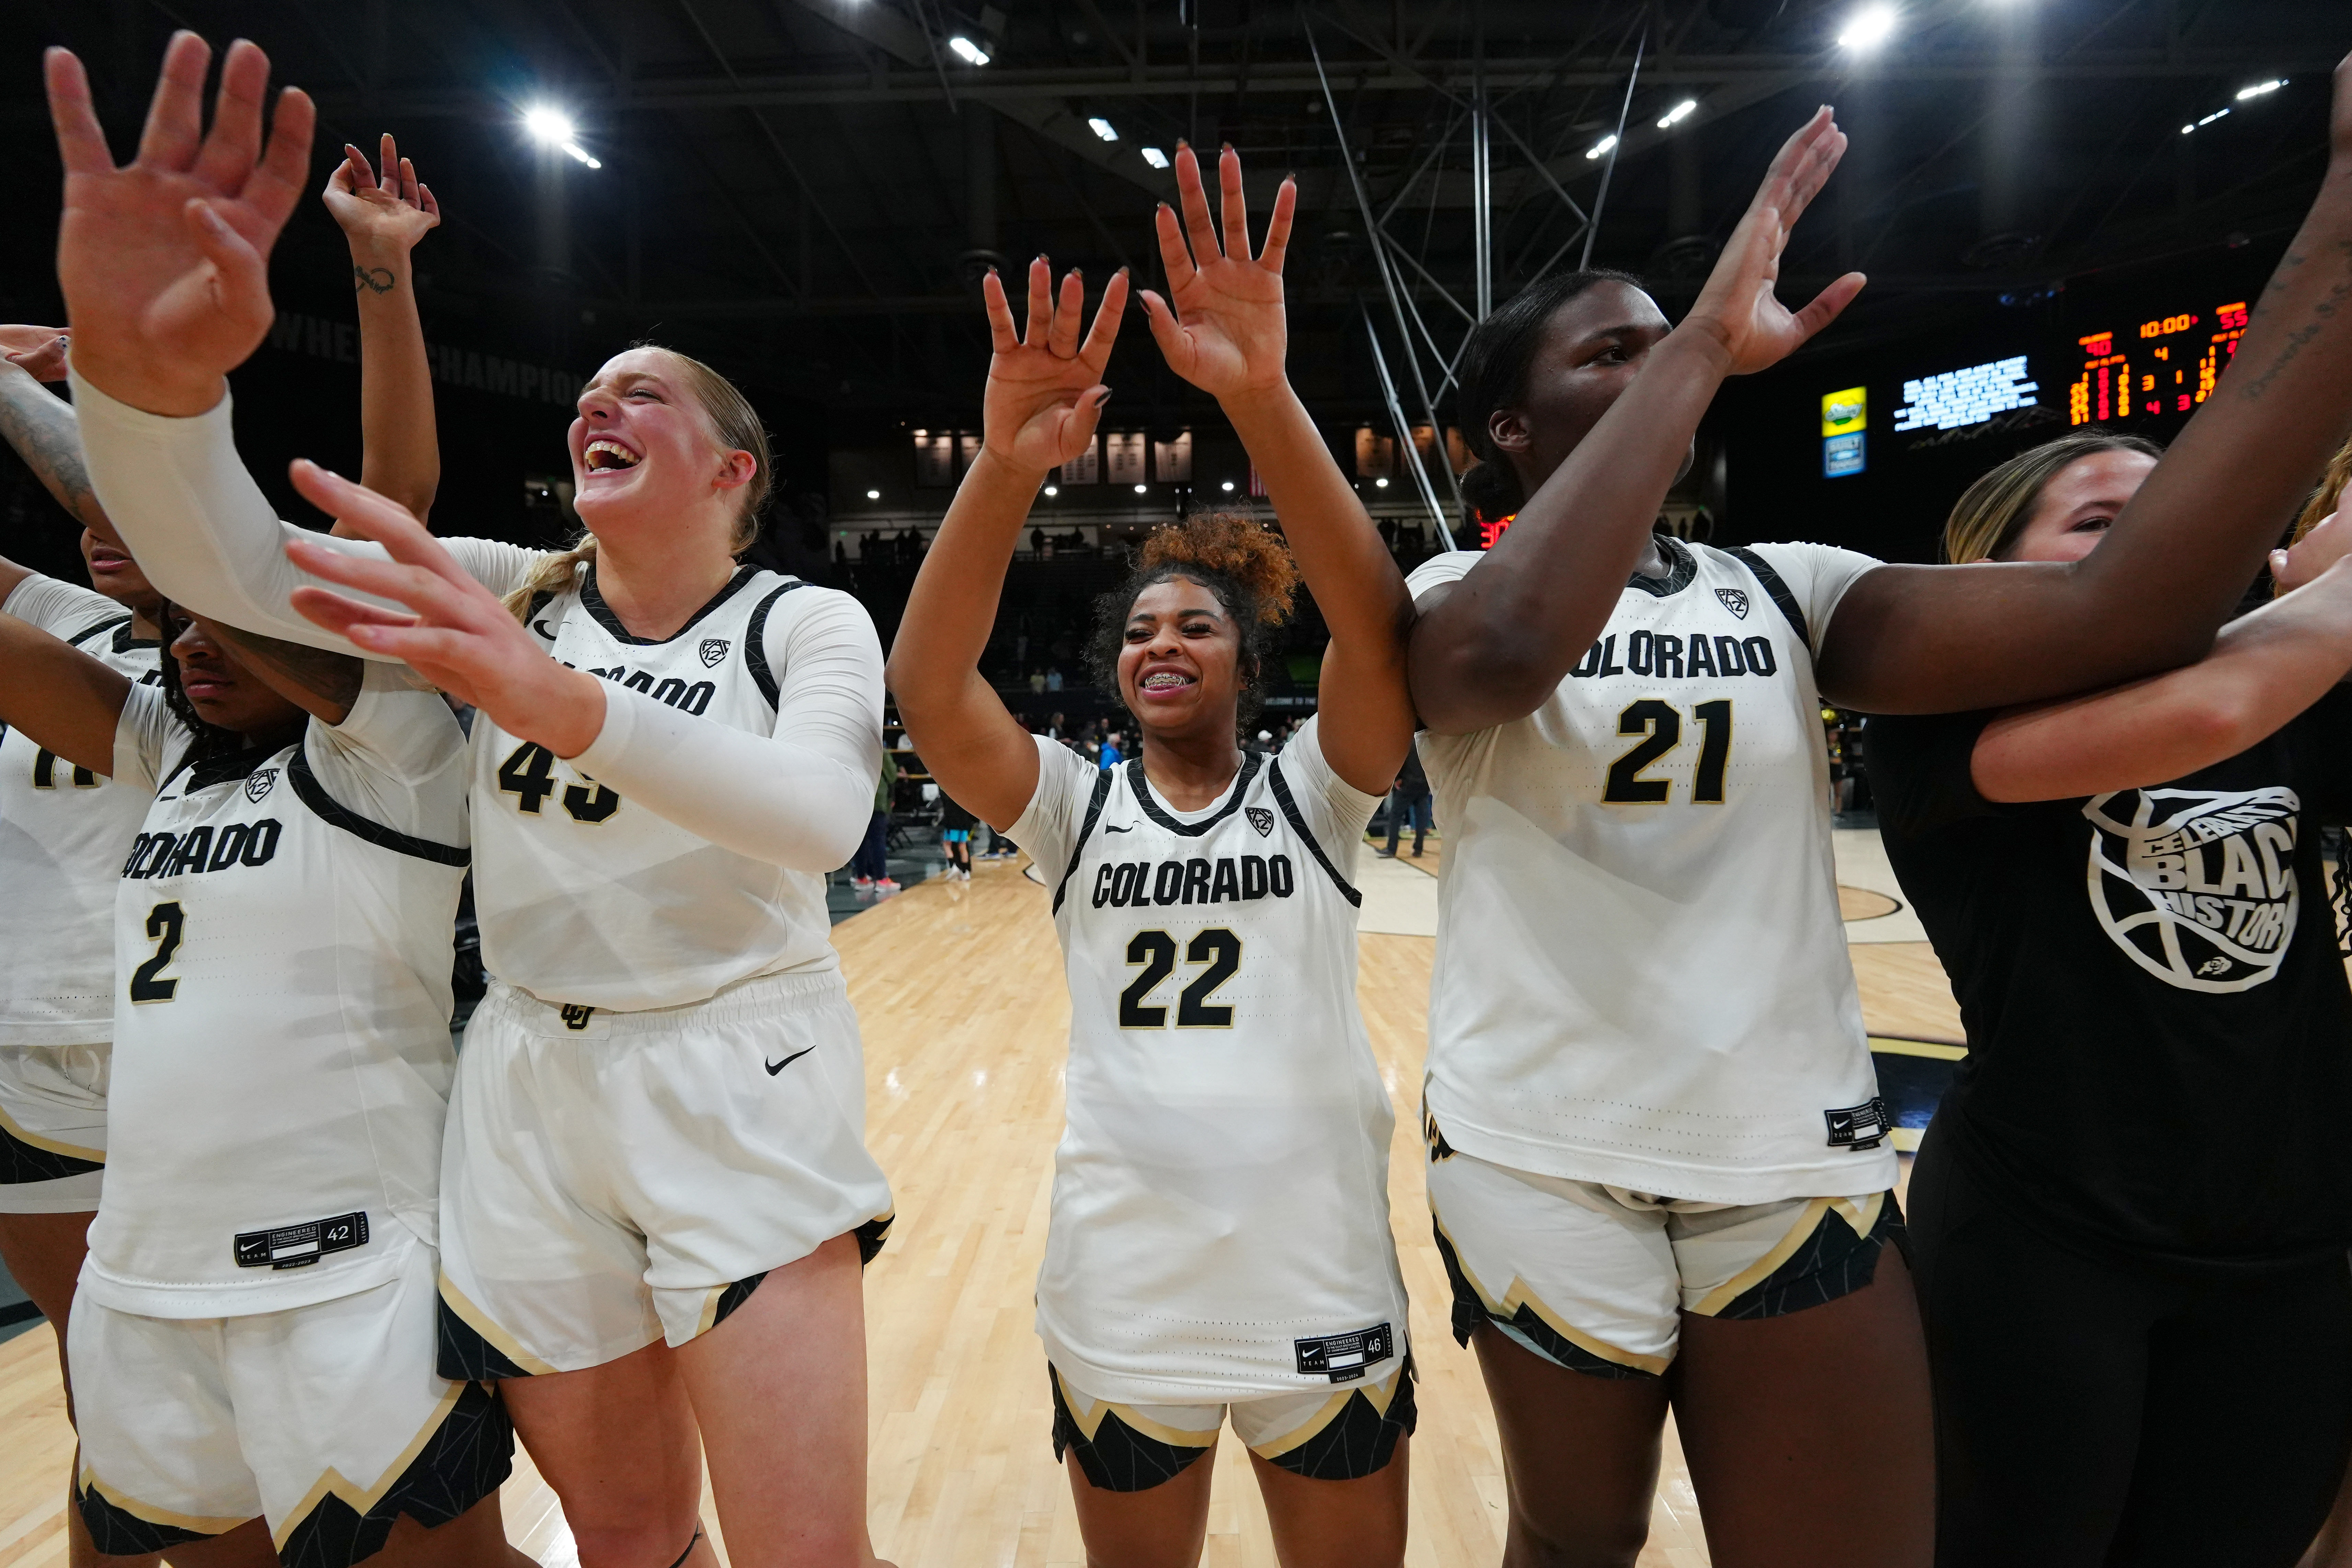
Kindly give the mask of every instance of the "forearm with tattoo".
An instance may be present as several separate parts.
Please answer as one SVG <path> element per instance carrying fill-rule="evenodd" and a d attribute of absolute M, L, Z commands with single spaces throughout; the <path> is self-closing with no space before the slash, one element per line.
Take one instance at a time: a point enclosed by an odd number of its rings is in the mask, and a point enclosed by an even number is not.
<path fill-rule="evenodd" d="M 355 291 L 365 289 L 380 296 L 391 292 L 397 282 L 392 268 L 354 264 Z"/>
<path fill-rule="evenodd" d="M 75 415 L 69 404 L 47 392 L 29 375 L 13 367 L 0 367 L 0 437 L 16 452 L 61 506 L 83 527 L 104 521 L 84 463 Z"/>

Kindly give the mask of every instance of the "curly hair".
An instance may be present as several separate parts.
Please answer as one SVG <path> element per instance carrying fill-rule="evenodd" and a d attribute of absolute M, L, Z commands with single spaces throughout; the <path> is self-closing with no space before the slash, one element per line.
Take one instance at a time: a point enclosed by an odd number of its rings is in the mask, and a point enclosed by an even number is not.
<path fill-rule="evenodd" d="M 204 719 L 184 691 L 178 660 L 173 653 L 173 645 L 194 618 L 173 603 L 163 600 L 154 613 L 161 638 L 159 674 L 167 711 L 188 731 L 192 738 L 189 755 L 199 763 L 244 751 L 248 743 L 245 735 L 213 724 Z"/>
<path fill-rule="evenodd" d="M 1287 619 L 1298 584 L 1297 569 L 1285 543 L 1252 518 L 1230 513 L 1199 513 L 1150 535 L 1135 570 L 1114 590 L 1097 598 L 1087 659 L 1090 679 L 1103 690 L 1119 692 L 1118 665 L 1127 621 L 1138 596 L 1155 584 L 1181 577 L 1211 592 L 1234 624 L 1239 640 L 1237 669 L 1240 684 L 1237 722 L 1246 725 L 1260 709 L 1263 669 L 1268 633 Z"/>

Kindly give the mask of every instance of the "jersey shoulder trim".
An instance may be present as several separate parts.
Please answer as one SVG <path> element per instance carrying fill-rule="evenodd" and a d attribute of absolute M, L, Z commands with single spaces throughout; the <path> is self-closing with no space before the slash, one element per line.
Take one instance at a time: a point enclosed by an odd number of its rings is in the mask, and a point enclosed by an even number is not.
<path fill-rule="evenodd" d="M 1809 626 L 1801 607 L 1783 577 L 1759 553 L 1745 545 L 1727 548 L 1723 552 L 1740 561 L 1757 579 L 1767 594 L 1797 634 L 1810 655 L 1813 650 Z"/>
<path fill-rule="evenodd" d="M 1129 784 L 1140 806 L 1152 820 L 1163 827 L 1182 837 L 1201 837 L 1240 809 L 1250 784 L 1265 760 L 1265 753 L 1253 750 L 1244 752 L 1244 761 L 1234 783 L 1224 807 L 1197 822 L 1182 823 L 1165 810 L 1151 794 L 1139 756 L 1126 763 Z"/>
<path fill-rule="evenodd" d="M 98 622 L 73 636 L 64 639 L 69 646 L 79 647 L 102 633 L 113 632 L 117 635 L 111 646 L 116 652 L 126 651 L 121 640 L 121 633 L 131 626 L 133 617 L 126 614 Z"/>
<path fill-rule="evenodd" d="M 1362 893 L 1343 878 L 1305 821 L 1276 759 L 1269 769 L 1269 784 L 1279 807 L 1318 863 L 1351 906 L 1361 907 Z"/>
<path fill-rule="evenodd" d="M 296 745 L 288 766 L 288 778 L 300 801 L 326 825 L 346 831 L 372 845 L 436 863 L 457 867 L 466 867 L 470 861 L 469 851 L 409 835 L 369 820 L 333 799 L 314 774 L 308 762 L 306 745 Z"/>
<path fill-rule="evenodd" d="M 189 773 L 183 794 L 197 791 L 248 777 L 276 752 L 249 747 L 222 754 L 202 756 L 192 747 L 157 786 L 159 795 L 182 771 Z"/>
<path fill-rule="evenodd" d="M 1055 885 L 1050 913 L 1056 915 L 1064 901 L 1067 885 L 1076 873 L 1085 847 L 1097 824 L 1106 804 L 1114 777 L 1114 769 L 1102 769 L 1097 773 L 1080 831 L 1076 839 L 1063 875 Z"/>
<path fill-rule="evenodd" d="M 1654 540 L 1667 567 L 1666 576 L 1660 578 L 1648 577 L 1637 572 L 1628 575 L 1627 589 L 1645 592 L 1657 599 L 1670 597 L 1686 589 L 1696 577 L 1697 564 L 1695 553 L 1671 534 L 1659 534 Z"/>
<path fill-rule="evenodd" d="M 764 644 L 765 626 L 773 605 L 785 594 L 808 585 L 803 580 L 794 579 L 785 582 L 767 595 L 753 610 L 749 619 L 743 639 L 746 667 L 771 707 L 781 707 L 781 693 L 779 681 L 767 658 Z"/>
<path fill-rule="evenodd" d="M 729 600 L 760 574 L 761 568 L 747 563 L 740 565 L 729 582 L 667 638 L 640 637 L 628 631 L 601 595 L 593 562 L 578 592 L 582 606 L 617 642 L 630 646 L 662 646 L 682 638 L 700 621 Z"/>

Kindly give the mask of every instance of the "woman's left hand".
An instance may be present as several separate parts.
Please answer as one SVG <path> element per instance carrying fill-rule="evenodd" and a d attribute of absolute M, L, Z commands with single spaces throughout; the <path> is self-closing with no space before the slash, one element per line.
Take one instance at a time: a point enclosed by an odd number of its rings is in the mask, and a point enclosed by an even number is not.
<path fill-rule="evenodd" d="M 1228 145 L 1220 155 L 1223 241 L 1213 223 L 1196 155 L 1189 146 L 1180 146 L 1175 162 L 1183 221 L 1163 203 L 1155 216 L 1161 253 L 1170 283 L 1169 300 L 1148 289 L 1141 292 L 1150 329 L 1173 371 L 1220 399 L 1272 390 L 1284 384 L 1286 336 L 1282 270 L 1297 202 L 1296 182 L 1286 176 L 1277 193 L 1264 247 L 1252 257 L 1240 158 Z"/>
<path fill-rule="evenodd" d="M 295 610 L 371 656 L 404 661 L 440 689 L 479 709 L 508 732 L 543 745 L 559 757 L 573 757 L 592 744 L 604 723 L 604 695 L 599 679 L 551 659 L 496 596 L 471 577 L 405 509 L 371 490 L 305 460 L 293 464 L 292 479 L 301 495 L 363 537 L 383 544 L 390 561 L 351 553 L 309 539 L 289 540 L 287 555 L 303 571 L 350 588 L 408 606 L 407 615 L 325 590 L 303 586 L 291 595 Z"/>
<path fill-rule="evenodd" d="M 380 139 L 381 179 L 360 148 L 346 142 L 343 162 L 338 164 L 320 195 L 324 203 L 355 249 L 405 253 L 441 221 L 440 210 L 428 186 L 418 179 L 412 161 L 399 155 L 394 136 L 384 133 Z"/>

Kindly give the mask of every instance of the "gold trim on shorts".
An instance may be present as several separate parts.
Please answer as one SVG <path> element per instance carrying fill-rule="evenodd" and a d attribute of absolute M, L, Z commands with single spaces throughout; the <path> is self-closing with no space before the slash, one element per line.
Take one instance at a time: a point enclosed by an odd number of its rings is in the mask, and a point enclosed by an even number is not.
<path fill-rule="evenodd" d="M 525 1351 L 520 1344 L 457 1288 L 445 1270 L 438 1272 L 436 1286 L 442 1302 L 486 1342 L 529 1374 L 548 1376 L 562 1370 Z"/>
<path fill-rule="evenodd" d="M 102 1165 L 107 1159 L 104 1148 L 90 1148 L 70 1143 L 26 1131 L 10 1116 L 4 1106 L 0 1106 L 0 1130 L 17 1142 L 45 1152 Z"/>
<path fill-rule="evenodd" d="M 96 1492 L 111 1506 L 144 1521 L 207 1536 L 219 1536 L 246 1523 L 251 1516 L 221 1518 L 186 1514 L 142 1502 L 97 1477 L 86 1461 L 80 1470 L 79 1490 Z"/>
<path fill-rule="evenodd" d="M 1060 1389 L 1070 1417 L 1088 1443 L 1096 1442 L 1103 1417 L 1116 1412 L 1121 1422 L 1138 1433 L 1171 1447 L 1193 1448 L 1214 1447 L 1223 1426 L 1222 1415 L 1217 1427 L 1202 1431 L 1190 1431 L 1168 1426 L 1139 1415 L 1133 1407 L 1108 1401 L 1092 1401 L 1092 1416 L 1081 1415 L 1079 1403 L 1059 1368 L 1049 1363 L 1049 1370 Z"/>
<path fill-rule="evenodd" d="M 406 1447 L 387 1464 L 373 1487 L 361 1488 L 331 1465 L 272 1532 L 273 1545 L 282 1551 L 292 1532 L 305 1522 L 329 1494 L 340 1498 L 363 1519 L 402 1479 L 431 1439 L 441 1429 L 464 1391 L 464 1384 L 451 1384 L 434 1411 Z"/>
<path fill-rule="evenodd" d="M 1547 1326 L 1572 1344 L 1601 1360 L 1661 1376 L 1671 1367 L 1674 1357 L 1640 1354 L 1605 1342 L 1572 1326 L 1515 1276 L 1511 1285 L 1498 1300 L 1472 1271 L 1459 1246 L 1433 1208 L 1433 1221 L 1454 1251 L 1458 1268 L 1492 1315 L 1505 1323 L 1515 1319 L 1521 1305 L 1528 1309 Z"/>

